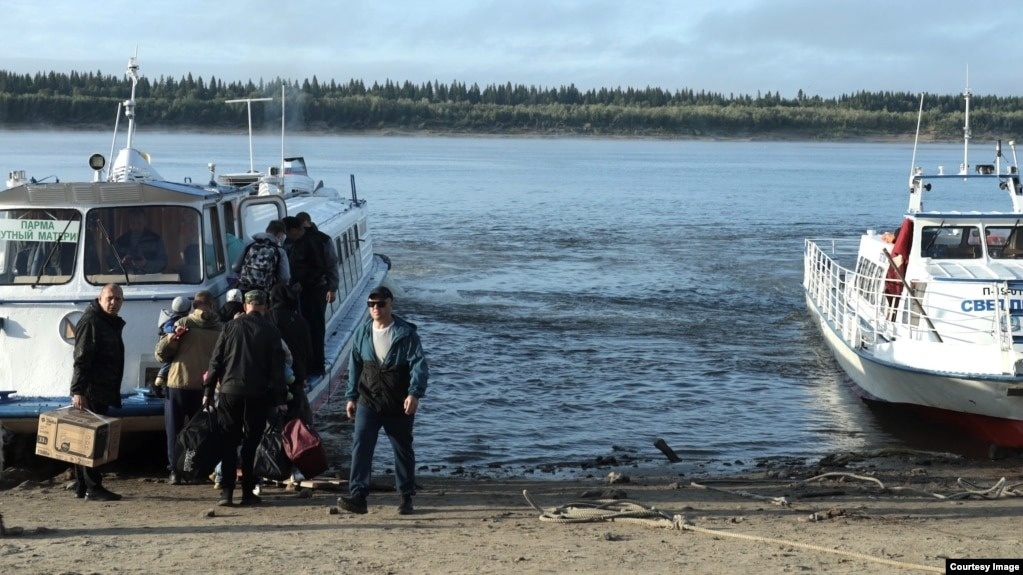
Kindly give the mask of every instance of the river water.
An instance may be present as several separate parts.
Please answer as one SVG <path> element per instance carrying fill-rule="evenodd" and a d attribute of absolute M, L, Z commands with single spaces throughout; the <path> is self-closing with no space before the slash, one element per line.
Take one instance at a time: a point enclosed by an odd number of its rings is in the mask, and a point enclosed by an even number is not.
<path fill-rule="evenodd" d="M 430 389 L 415 423 L 418 464 L 439 473 L 478 469 L 515 473 L 613 457 L 621 464 L 670 468 L 652 441 L 662 437 L 683 460 L 671 470 L 753 466 L 761 457 L 812 459 L 838 451 L 901 447 L 979 454 L 983 449 L 951 433 L 865 404 L 856 398 L 809 320 L 800 287 L 803 237 L 829 237 L 896 228 L 907 203 L 906 181 L 913 151 L 909 143 L 819 143 L 501 138 L 292 136 L 285 141 L 288 154 L 305 155 L 312 176 L 343 190 L 354 173 L 360 197 L 369 201 L 377 251 L 392 258 L 397 313 L 419 326 L 431 367 Z M 0 163 L 39 178 L 86 179 L 88 153 L 109 153 L 111 135 L 92 132 L 0 132 Z M 244 134 L 138 134 L 136 141 L 167 179 L 206 181 L 210 161 L 223 173 L 248 169 L 248 144 Z M 347 425 L 337 402 L 321 415 L 320 425 L 336 447 L 332 457 L 344 462 Z M 259 135 L 254 142 L 257 170 L 275 162 L 281 146 L 279 136 Z M 955 147 L 933 144 L 921 148 L 918 164 L 940 152 L 955 160 Z M 377 460 L 391 465 L 385 441 Z"/>

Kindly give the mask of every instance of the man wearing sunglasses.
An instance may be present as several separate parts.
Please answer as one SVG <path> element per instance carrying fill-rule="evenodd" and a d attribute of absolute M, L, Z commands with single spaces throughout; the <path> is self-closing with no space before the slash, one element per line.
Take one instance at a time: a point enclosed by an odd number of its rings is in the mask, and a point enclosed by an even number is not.
<path fill-rule="evenodd" d="M 419 404 L 427 389 L 428 367 L 415 324 L 408 322 L 393 314 L 393 294 L 387 287 L 379 286 L 370 291 L 368 299 L 370 318 L 355 331 L 348 370 L 349 378 L 345 396 L 347 416 L 355 420 L 349 485 L 351 496 L 338 498 L 339 506 L 353 513 L 364 514 L 368 512 L 366 498 L 369 491 L 373 455 L 380 429 L 387 434 L 394 451 L 396 485 L 401 498 L 398 513 L 404 515 L 413 513 L 412 498 L 415 494 L 415 457 L 412 444 L 414 417 Z"/>

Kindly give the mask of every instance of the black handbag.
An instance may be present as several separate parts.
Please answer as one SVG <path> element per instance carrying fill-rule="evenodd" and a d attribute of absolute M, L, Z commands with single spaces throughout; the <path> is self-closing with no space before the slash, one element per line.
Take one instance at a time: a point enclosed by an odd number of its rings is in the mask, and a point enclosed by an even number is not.
<path fill-rule="evenodd" d="M 218 418 L 212 413 L 204 409 L 191 417 L 188 423 L 179 433 L 176 439 L 177 445 L 177 459 L 174 463 L 174 470 L 179 477 L 187 481 L 193 481 L 207 476 L 213 471 L 220 460 L 221 452 L 221 433 Z"/>
<path fill-rule="evenodd" d="M 292 471 L 292 463 L 287 456 L 284 446 L 283 425 L 280 417 L 273 417 L 268 421 L 256 451 L 253 470 L 255 476 L 278 481 L 282 481 L 291 477 Z"/>

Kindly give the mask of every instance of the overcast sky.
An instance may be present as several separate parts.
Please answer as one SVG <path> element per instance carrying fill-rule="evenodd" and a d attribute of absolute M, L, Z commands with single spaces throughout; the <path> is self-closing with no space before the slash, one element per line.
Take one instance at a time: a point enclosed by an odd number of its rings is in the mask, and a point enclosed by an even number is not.
<path fill-rule="evenodd" d="M 165 2 L 54 0 L 3 0 L 2 18 L 8 32 L 0 50 L 0 68 L 21 73 L 88 71 L 120 75 L 137 45 L 142 74 L 151 78 L 193 76 L 225 80 L 294 79 L 393 81 L 494 84 L 509 82 L 546 88 L 574 84 L 580 89 L 654 86 L 671 90 L 690 89 L 738 95 L 777 92 L 792 98 L 798 91 L 828 97 L 864 90 L 949 94 L 963 91 L 968 67 L 970 88 L 976 95 L 1023 95 L 1023 66 L 1016 55 L 1023 33 L 1023 3 L 1015 0 L 673 0 L 287 0 L 170 0 Z"/>

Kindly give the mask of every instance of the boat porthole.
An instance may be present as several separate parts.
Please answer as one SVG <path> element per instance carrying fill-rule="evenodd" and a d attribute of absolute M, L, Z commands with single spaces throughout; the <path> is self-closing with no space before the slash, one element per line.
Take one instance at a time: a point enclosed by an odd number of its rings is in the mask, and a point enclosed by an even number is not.
<path fill-rule="evenodd" d="M 65 315 L 60 321 L 58 327 L 58 334 L 62 340 L 71 345 L 74 345 L 75 341 L 75 328 L 83 313 L 82 311 L 74 311 Z"/>

